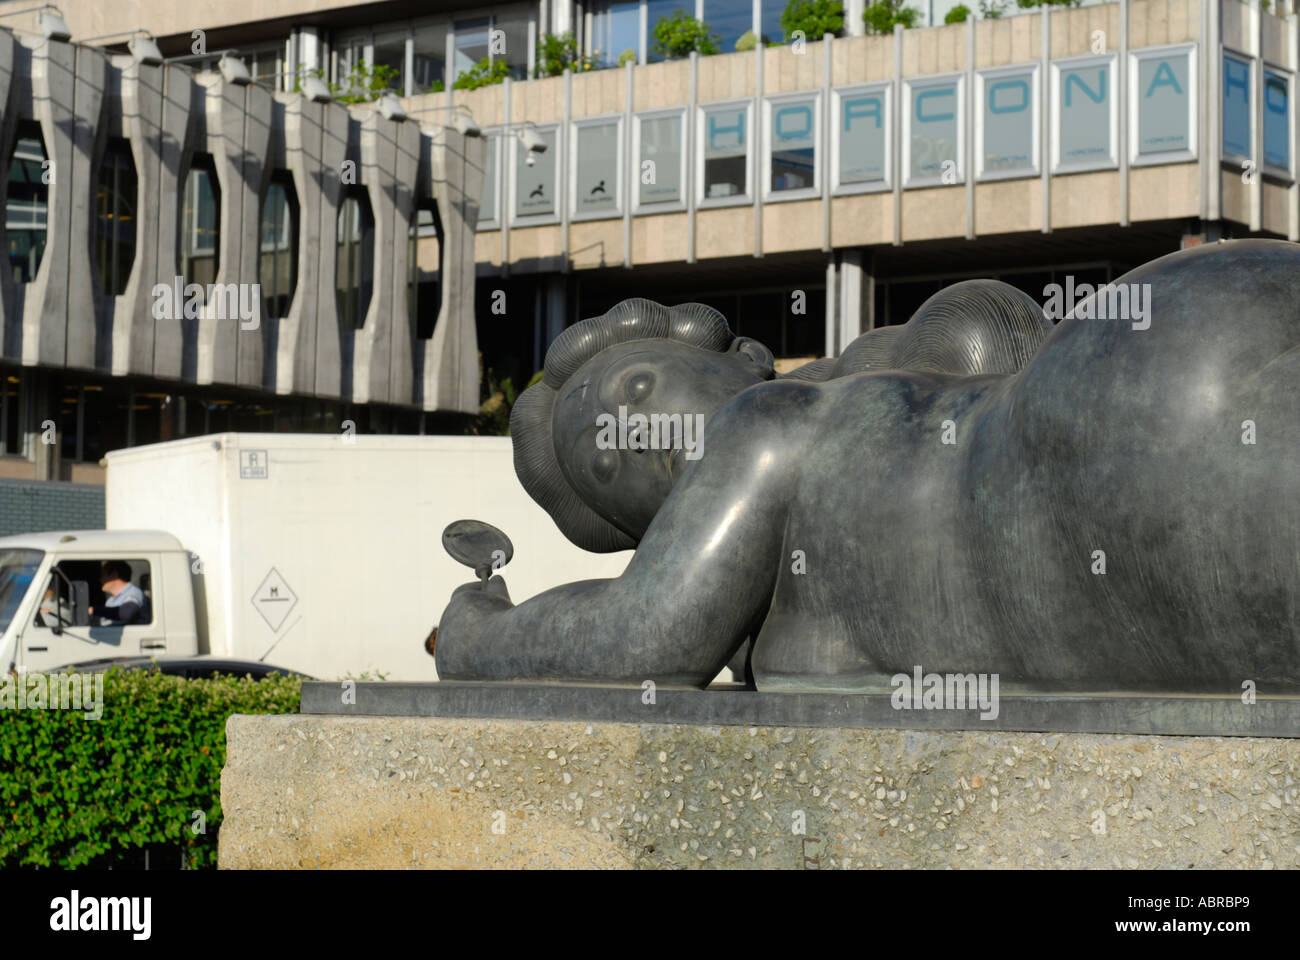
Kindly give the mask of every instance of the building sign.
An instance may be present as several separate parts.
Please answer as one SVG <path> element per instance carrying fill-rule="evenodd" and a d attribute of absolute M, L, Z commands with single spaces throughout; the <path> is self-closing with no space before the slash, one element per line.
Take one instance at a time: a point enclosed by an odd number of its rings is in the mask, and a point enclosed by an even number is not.
<path fill-rule="evenodd" d="M 817 101 L 815 96 L 771 102 L 770 107 L 770 125 L 768 140 L 770 153 L 769 176 L 769 189 L 772 193 L 814 189 L 816 185 L 817 137 Z"/>
<path fill-rule="evenodd" d="M 888 106 L 888 88 L 851 92 L 841 92 L 838 97 L 837 133 L 838 137 L 838 183 L 842 185 L 883 183 L 887 180 Z"/>
<path fill-rule="evenodd" d="M 1290 84 L 1290 75 L 1266 67 L 1264 75 L 1263 106 L 1263 119 L 1264 161 L 1265 165 L 1289 176 L 1291 167 L 1290 144 L 1291 135 L 1289 102 Z"/>
<path fill-rule="evenodd" d="M 517 216 L 554 215 L 557 211 L 556 205 L 557 139 L 555 129 L 537 131 L 539 136 L 545 141 L 547 148 L 542 154 L 531 154 L 533 161 L 532 165 L 527 164 L 530 153 L 520 142 L 515 141 L 516 151 L 515 181 L 516 187 L 515 211 Z"/>
<path fill-rule="evenodd" d="M 748 193 L 747 175 L 748 163 L 748 109 L 746 105 L 703 109 L 703 157 L 702 198 L 706 200 L 742 197 Z"/>
<path fill-rule="evenodd" d="M 1114 96 L 1113 58 L 1101 60 L 1093 58 L 1086 62 L 1075 61 L 1069 65 L 1057 65 L 1057 143 L 1056 160 L 1058 167 L 1085 168 L 1109 166 L 1115 163 L 1113 118 Z"/>
<path fill-rule="evenodd" d="M 681 202 L 683 149 L 681 114 L 676 115 L 638 119 L 639 143 L 638 169 L 634 172 L 639 184 L 639 205 Z"/>
<path fill-rule="evenodd" d="M 1251 63 L 1248 59 L 1225 53 L 1223 63 L 1222 120 L 1222 150 L 1224 154 L 1244 159 L 1253 159 L 1251 139 Z"/>
<path fill-rule="evenodd" d="M 619 127 L 617 119 L 603 122 L 579 125 L 576 131 L 574 198 L 574 211 L 577 215 L 606 213 L 615 215 L 618 211 Z"/>
<path fill-rule="evenodd" d="M 909 83 L 909 104 L 907 137 L 909 182 L 955 183 L 959 178 L 960 163 L 959 118 L 962 109 L 959 80 L 946 80 L 926 83 Z"/>
<path fill-rule="evenodd" d="M 1173 152 L 1190 153 L 1194 151 L 1192 120 L 1193 86 L 1190 51 L 1174 53 L 1136 56 L 1137 137 L 1135 147 L 1139 157 Z"/>
<path fill-rule="evenodd" d="M 981 161 L 981 175 L 1033 174 L 1037 170 L 1035 126 L 1036 106 L 1034 69 L 1025 69 L 1012 72 L 1000 72 L 980 75 L 982 94 Z"/>

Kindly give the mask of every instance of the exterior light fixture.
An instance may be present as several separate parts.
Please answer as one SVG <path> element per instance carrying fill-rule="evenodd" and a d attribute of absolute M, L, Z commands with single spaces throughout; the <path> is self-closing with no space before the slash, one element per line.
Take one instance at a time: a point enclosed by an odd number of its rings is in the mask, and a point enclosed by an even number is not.
<path fill-rule="evenodd" d="M 163 57 L 154 39 L 148 35 L 131 39 L 127 44 L 130 54 L 137 63 L 145 65 L 162 65 Z"/>
<path fill-rule="evenodd" d="M 59 10 L 51 6 L 37 14 L 37 26 L 46 38 L 57 41 L 68 42 L 71 38 L 71 33 Z"/>
<path fill-rule="evenodd" d="M 390 92 L 385 92 L 378 98 L 378 106 L 383 117 L 388 120 L 401 122 L 407 120 L 407 114 L 398 97 Z"/>
<path fill-rule="evenodd" d="M 218 68 L 226 82 L 237 85 L 250 85 L 252 80 L 247 67 L 240 59 L 231 56 L 227 53 L 223 53 L 218 63 Z"/>
<path fill-rule="evenodd" d="M 326 83 L 319 77 L 313 74 L 309 74 L 301 79 L 300 86 L 303 96 L 312 102 L 326 103 L 332 101 L 332 95 Z"/>

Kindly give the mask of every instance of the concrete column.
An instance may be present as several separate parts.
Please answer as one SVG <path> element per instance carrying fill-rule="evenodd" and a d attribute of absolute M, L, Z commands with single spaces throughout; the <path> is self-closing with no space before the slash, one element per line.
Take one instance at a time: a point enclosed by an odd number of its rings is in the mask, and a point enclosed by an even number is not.
<path fill-rule="evenodd" d="M 359 124 L 342 104 L 324 104 L 320 114 L 321 133 L 319 179 L 320 202 L 317 208 L 304 207 L 304 220 L 308 214 L 316 216 L 316 229 L 321 241 L 319 250 L 317 310 L 315 328 L 314 367 L 303 371 L 303 376 L 314 376 L 314 392 L 316 396 L 334 399 L 344 397 L 351 388 L 351 367 L 353 332 L 342 330 L 337 301 L 337 245 L 338 217 L 344 189 L 342 178 L 345 161 L 352 161 L 352 170 L 360 177 L 360 141 Z"/>
<path fill-rule="evenodd" d="M 475 233 L 486 158 L 484 137 L 467 138 L 448 126 L 422 137 L 422 149 L 428 153 L 429 192 L 436 200 L 443 229 L 441 300 L 438 322 L 425 354 L 420 396 L 423 409 L 472 413 L 478 410 L 480 390 L 474 304 L 476 267 L 475 258 Z"/>
<path fill-rule="evenodd" d="M 107 366 L 113 375 L 154 373 L 155 324 L 152 291 L 155 283 L 172 284 L 171 276 L 164 280 L 158 277 L 160 204 L 159 184 L 163 144 L 162 132 L 164 67 L 139 64 L 132 57 L 114 56 L 109 64 L 118 93 L 110 100 L 110 115 L 120 116 L 120 122 L 110 122 L 112 135 L 125 137 L 130 147 L 137 183 L 135 230 L 135 256 L 125 291 L 111 300 L 104 326 L 108 350 Z M 175 203 L 169 209 L 175 214 Z"/>
<path fill-rule="evenodd" d="M 874 300 L 874 286 L 869 271 L 864 269 L 864 253 L 859 250 L 847 250 L 840 253 L 839 275 L 840 291 L 837 299 L 839 332 L 838 337 L 841 350 L 872 326 L 868 302 Z"/>
<path fill-rule="evenodd" d="M 845 32 L 851 36 L 865 36 L 865 24 L 863 20 L 863 15 L 865 7 L 865 0 L 845 0 L 844 7 L 844 22 Z M 807 38 L 811 40 L 816 38 Z"/>
<path fill-rule="evenodd" d="M 422 138 L 418 127 L 412 120 L 394 125 L 395 155 L 392 169 L 394 178 L 393 263 L 392 291 L 393 301 L 390 348 L 387 380 L 390 403 L 411 404 L 416 401 L 413 348 L 416 331 L 411 319 L 408 288 L 410 279 L 411 261 L 410 232 L 417 219 L 416 208 L 417 194 L 421 185 L 417 182 Z"/>
<path fill-rule="evenodd" d="M 239 282 L 245 285 L 260 284 L 261 226 L 262 204 L 270 177 L 277 165 L 283 166 L 283 104 L 275 103 L 272 91 L 265 86 L 253 84 L 244 87 L 244 128 L 242 166 L 237 183 L 240 207 Z M 233 331 L 236 347 L 236 383 L 246 387 L 273 388 L 264 360 L 267 353 L 267 340 L 275 335 L 274 320 L 263 316 L 261 296 L 255 298 L 254 315 L 258 326 L 246 328 L 240 319 L 217 320 Z M 271 151 L 277 143 L 282 157 L 277 163 Z M 279 112 L 278 137 L 273 135 L 277 128 L 274 119 Z"/>
<path fill-rule="evenodd" d="M 277 330 L 274 381 L 276 394 L 308 394 L 314 391 L 314 375 L 319 301 L 323 299 L 333 300 L 333 290 L 324 288 L 320 277 L 323 248 L 334 253 L 334 226 L 325 234 L 322 210 L 337 205 L 328 203 L 324 194 L 325 166 L 322 154 L 324 104 L 313 102 L 298 94 L 281 94 L 275 98 L 283 104 L 283 162 L 293 179 L 300 210 L 296 289 L 288 315 L 280 320 Z M 336 192 L 339 171 L 333 170 Z"/>
<path fill-rule="evenodd" d="M 166 66 L 162 69 L 162 94 L 157 147 L 158 153 L 157 180 L 151 184 L 141 178 L 140 189 L 157 197 L 157 217 L 154 224 L 156 234 L 154 283 L 172 284 L 181 272 L 179 256 L 180 236 L 180 215 L 183 199 L 184 181 L 203 122 L 203 111 L 194 109 L 200 91 L 190 70 L 179 66 Z M 180 378 L 185 370 L 185 323 L 180 314 L 153 322 L 153 347 L 152 370 L 156 377 Z"/>
<path fill-rule="evenodd" d="M 20 98 L 17 108 L 40 123 L 47 157 L 52 163 L 53 182 L 49 184 L 46 245 L 36 278 L 31 283 L 16 286 L 15 311 L 22 315 L 17 352 L 25 365 L 73 366 L 88 369 L 94 366 L 95 308 L 90 247 L 96 140 L 108 69 L 104 55 L 91 49 L 24 36 L 20 58 L 29 64 L 30 102 L 26 107 Z M 21 74 L 23 64 L 14 63 Z"/>
<path fill-rule="evenodd" d="M 396 159 L 396 121 L 385 120 L 376 109 L 361 118 L 361 181 L 369 196 L 374 219 L 374 291 L 361 329 L 357 331 L 354 343 L 352 400 L 358 403 L 389 401 L 389 363 L 395 304 L 393 293 L 395 220 L 397 216 L 395 200 L 396 182 L 393 172 Z"/>

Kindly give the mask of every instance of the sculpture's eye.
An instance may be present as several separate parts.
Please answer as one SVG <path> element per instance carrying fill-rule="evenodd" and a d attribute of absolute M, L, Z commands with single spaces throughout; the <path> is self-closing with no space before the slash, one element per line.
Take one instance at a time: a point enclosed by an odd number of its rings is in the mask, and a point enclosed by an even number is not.
<path fill-rule="evenodd" d="M 608 450 L 603 450 L 596 453 L 591 464 L 591 471 L 596 480 L 602 483 L 609 483 L 617 472 L 618 464 L 618 455 L 616 451 Z"/>
<path fill-rule="evenodd" d="M 634 403 L 641 403 L 650 395 L 653 390 L 655 378 L 653 373 L 643 372 L 635 375 L 628 379 L 625 388 L 625 392 L 628 400 Z"/>

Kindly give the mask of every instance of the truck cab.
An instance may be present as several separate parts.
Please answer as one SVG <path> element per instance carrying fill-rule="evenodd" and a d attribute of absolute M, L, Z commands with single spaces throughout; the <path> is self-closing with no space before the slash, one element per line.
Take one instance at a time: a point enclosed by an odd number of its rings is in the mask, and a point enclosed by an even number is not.
<path fill-rule="evenodd" d="M 200 652 L 189 554 L 173 535 L 159 531 L 97 531 L 42 532 L 0 539 L 0 671 L 39 672 L 98 658 L 143 655 L 193 655 Z M 100 572 L 105 561 L 115 561 L 129 571 L 130 581 L 146 599 L 135 619 L 127 623 L 114 622 L 101 616 L 111 595 L 101 587 Z"/>

